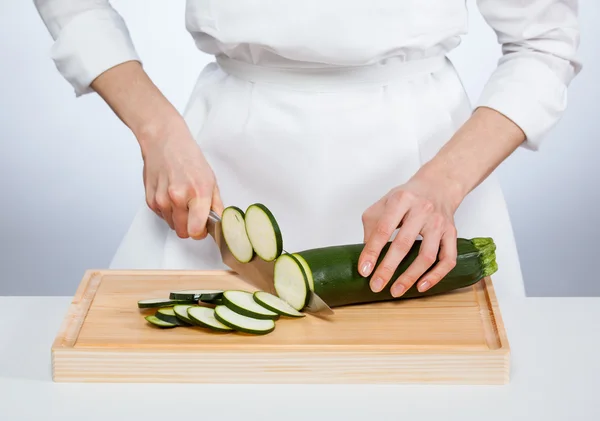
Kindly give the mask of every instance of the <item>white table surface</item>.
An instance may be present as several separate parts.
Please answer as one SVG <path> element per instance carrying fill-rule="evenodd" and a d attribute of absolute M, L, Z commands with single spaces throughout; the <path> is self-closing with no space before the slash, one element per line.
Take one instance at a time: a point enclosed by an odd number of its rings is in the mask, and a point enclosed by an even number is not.
<path fill-rule="evenodd" d="M 307 420 L 311 419 L 344 420 L 483 420 L 535 420 L 600 421 L 600 298 L 520 298 L 503 305 L 502 310 L 511 348 L 511 384 L 498 386 L 362 385 L 212 385 L 190 384 L 110 384 L 54 383 L 51 378 L 50 348 L 72 297 L 0 297 L 0 421 L 43 420 L 129 421 L 157 419 L 172 420 L 179 416 L 195 420 Z"/>

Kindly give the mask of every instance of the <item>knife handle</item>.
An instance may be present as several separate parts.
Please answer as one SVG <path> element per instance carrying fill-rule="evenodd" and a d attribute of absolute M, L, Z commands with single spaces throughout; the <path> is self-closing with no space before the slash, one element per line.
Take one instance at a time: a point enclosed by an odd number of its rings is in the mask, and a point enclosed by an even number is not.
<path fill-rule="evenodd" d="M 218 214 L 217 214 L 212 210 L 210 210 L 208 217 L 207 224 L 207 228 L 209 235 L 210 235 L 217 241 L 217 245 L 220 246 L 218 239 L 217 227 L 221 221 L 221 219 Z"/>

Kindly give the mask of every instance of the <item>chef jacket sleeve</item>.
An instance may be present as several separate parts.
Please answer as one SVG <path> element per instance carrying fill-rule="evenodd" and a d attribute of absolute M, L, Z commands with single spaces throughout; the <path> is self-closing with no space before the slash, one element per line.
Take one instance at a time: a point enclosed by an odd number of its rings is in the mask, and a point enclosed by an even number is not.
<path fill-rule="evenodd" d="M 128 30 L 124 21 L 117 11 L 112 7 L 108 0 L 34 0 L 35 6 L 54 41 L 51 50 L 51 57 L 60 73 L 73 87 L 77 97 L 93 91 L 90 85 L 96 77 L 105 71 L 119 64 L 133 60 L 141 63 L 134 46 Z"/>
<path fill-rule="evenodd" d="M 483 17 L 494 31 L 498 41 L 502 46 L 502 55 L 495 70 L 488 81 L 476 106 L 484 106 L 494 109 L 509 118 L 522 129 L 526 136 L 526 141 L 521 146 L 531 150 L 538 150 L 545 135 L 558 121 L 566 107 L 567 99 L 567 88 L 572 79 L 578 74 L 582 67 L 576 56 L 579 45 L 578 8 L 578 0 L 477 0 L 478 7 Z"/>

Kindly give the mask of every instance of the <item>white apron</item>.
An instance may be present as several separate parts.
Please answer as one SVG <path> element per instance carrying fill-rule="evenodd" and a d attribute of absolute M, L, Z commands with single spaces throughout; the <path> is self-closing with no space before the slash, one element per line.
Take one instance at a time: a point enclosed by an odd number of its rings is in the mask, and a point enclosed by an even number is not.
<path fill-rule="evenodd" d="M 447 142 L 473 110 L 452 64 L 442 55 L 416 60 L 389 59 L 385 63 L 353 67 L 332 66 L 311 69 L 281 57 L 263 58 L 260 66 L 219 55 L 216 62 L 209 64 L 201 73 L 184 114 L 185 119 L 216 175 L 225 206 L 235 205 L 243 209 L 255 202 L 261 202 L 271 209 L 281 225 L 285 250 L 294 251 L 315 247 L 363 241 L 362 213 L 392 188 L 405 182 Z M 181 239 L 143 203 L 114 257 L 110 268 L 189 269 L 225 269 L 210 235 L 206 240 Z M 493 174 L 466 198 L 456 214 L 455 222 L 460 237 L 490 236 L 496 241 L 499 270 L 493 277 L 498 296 L 524 295 L 518 258 L 507 208 L 497 179 Z"/>

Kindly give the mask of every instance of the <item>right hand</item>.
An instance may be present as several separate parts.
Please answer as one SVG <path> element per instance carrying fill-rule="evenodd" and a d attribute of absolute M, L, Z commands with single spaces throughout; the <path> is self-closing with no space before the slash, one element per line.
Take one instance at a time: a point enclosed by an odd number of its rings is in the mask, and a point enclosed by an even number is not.
<path fill-rule="evenodd" d="M 144 164 L 143 176 L 146 194 L 147 205 L 173 229 L 180 238 L 204 239 L 207 235 L 207 220 L 211 209 L 221 216 L 223 205 L 214 173 L 182 118 L 171 122 L 166 127 L 140 139 Z"/>

